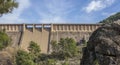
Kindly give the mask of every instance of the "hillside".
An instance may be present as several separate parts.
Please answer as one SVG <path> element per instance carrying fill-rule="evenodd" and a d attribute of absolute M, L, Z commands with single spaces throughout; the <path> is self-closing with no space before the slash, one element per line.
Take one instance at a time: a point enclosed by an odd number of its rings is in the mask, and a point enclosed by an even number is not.
<path fill-rule="evenodd" d="M 115 14 L 110 16 L 107 18 L 99 22 L 102 23 L 110 23 L 114 21 L 118 21 L 116 20 L 120 19 L 120 12 L 119 12 Z"/>

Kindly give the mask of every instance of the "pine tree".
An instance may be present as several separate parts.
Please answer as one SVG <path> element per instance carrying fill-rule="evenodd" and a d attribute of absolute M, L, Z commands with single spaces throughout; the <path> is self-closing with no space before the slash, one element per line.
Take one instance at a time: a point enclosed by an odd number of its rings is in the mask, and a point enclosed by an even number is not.
<path fill-rule="evenodd" d="M 14 10 L 13 9 L 18 7 L 18 3 L 14 0 L 0 0 L 0 16 L 2 16 L 4 14 L 10 13 Z"/>

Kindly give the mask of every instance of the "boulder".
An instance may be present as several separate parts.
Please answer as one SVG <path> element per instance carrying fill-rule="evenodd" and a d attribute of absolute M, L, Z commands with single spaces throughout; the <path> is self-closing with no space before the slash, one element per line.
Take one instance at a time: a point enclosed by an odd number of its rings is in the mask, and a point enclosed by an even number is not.
<path fill-rule="evenodd" d="M 0 65 L 13 65 L 13 61 L 12 63 L 13 60 L 9 54 L 10 53 L 4 52 L 0 52 Z"/>
<path fill-rule="evenodd" d="M 15 65 L 14 60 L 15 62 L 14 56 L 15 58 L 15 52 L 16 54 L 15 48 L 9 47 L 5 48 L 4 50 L 0 51 L 0 65 Z"/>
<path fill-rule="evenodd" d="M 84 48 L 83 53 L 83 57 L 82 57 L 80 65 L 120 65 L 120 25 L 117 23 L 113 23 L 109 24 L 105 24 L 92 33 L 92 35 L 90 37 L 86 47 Z"/>

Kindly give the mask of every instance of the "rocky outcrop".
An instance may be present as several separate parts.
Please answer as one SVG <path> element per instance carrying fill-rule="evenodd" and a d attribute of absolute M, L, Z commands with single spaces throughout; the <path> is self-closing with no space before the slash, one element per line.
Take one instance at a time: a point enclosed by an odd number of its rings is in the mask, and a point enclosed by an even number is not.
<path fill-rule="evenodd" d="M 0 65 L 16 65 L 14 64 L 15 58 L 14 60 L 15 55 L 16 51 L 15 53 L 15 48 L 9 47 L 5 48 L 4 50 L 0 51 Z"/>
<path fill-rule="evenodd" d="M 110 24 L 106 24 L 99 28 L 95 31 L 93 33 L 89 39 L 87 46 L 87 47 L 84 48 L 83 56 L 81 62 L 81 64 L 79 65 L 120 65 L 120 25 L 116 23 L 112 23 Z"/>
<path fill-rule="evenodd" d="M 5 52 L 0 52 L 0 65 L 13 65 L 13 61 L 12 63 L 13 59 L 11 59 L 11 55 L 10 57 L 9 53 Z"/>

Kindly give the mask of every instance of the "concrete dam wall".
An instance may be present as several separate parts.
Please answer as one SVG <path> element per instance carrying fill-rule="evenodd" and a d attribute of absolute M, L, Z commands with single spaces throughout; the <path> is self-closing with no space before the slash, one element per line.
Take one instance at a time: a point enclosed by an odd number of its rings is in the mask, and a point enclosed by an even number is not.
<path fill-rule="evenodd" d="M 27 50 L 28 47 L 30 42 L 33 41 L 39 44 L 37 45 L 40 45 L 41 51 L 43 53 L 49 53 L 50 51 L 50 44 L 51 40 L 56 40 L 57 42 L 61 39 L 59 38 L 65 38 L 67 37 L 75 39 L 75 41 L 79 43 L 84 37 L 87 41 L 88 40 L 90 35 L 91 35 L 93 31 L 97 29 L 97 28 L 101 26 L 100 24 L 0 24 L 0 29 L 5 29 L 7 34 L 8 34 L 9 37 L 11 37 L 13 45 L 12 43 L 13 48 L 14 47 L 18 47 L 22 49 Z"/>

